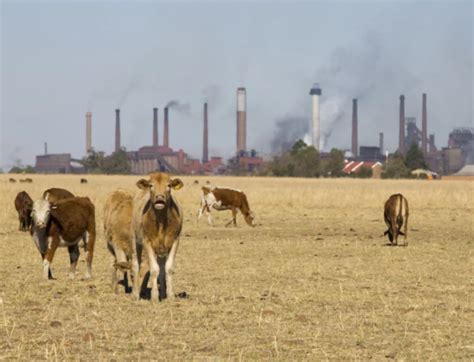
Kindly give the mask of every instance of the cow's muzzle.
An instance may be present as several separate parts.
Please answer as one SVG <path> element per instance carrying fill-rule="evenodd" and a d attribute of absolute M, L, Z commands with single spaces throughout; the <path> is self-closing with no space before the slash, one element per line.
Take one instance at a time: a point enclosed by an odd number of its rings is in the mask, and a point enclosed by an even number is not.
<path fill-rule="evenodd" d="M 166 199 L 165 195 L 157 195 L 154 200 L 154 205 L 155 209 L 160 210 L 164 209 L 166 205 Z"/>

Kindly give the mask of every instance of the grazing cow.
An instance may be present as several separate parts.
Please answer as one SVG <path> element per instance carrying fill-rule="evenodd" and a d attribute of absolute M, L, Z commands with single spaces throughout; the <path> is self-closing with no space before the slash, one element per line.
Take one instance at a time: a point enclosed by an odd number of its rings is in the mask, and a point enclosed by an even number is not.
<path fill-rule="evenodd" d="M 112 287 L 116 294 L 119 286 L 118 281 L 126 276 L 124 271 L 131 270 L 131 280 L 133 280 L 133 294 L 137 300 L 139 297 L 139 274 L 138 276 L 139 266 L 135 242 L 132 233 L 133 196 L 131 192 L 119 189 L 110 194 L 104 205 L 104 232 L 107 243 L 107 247 L 114 257 L 114 261 L 112 275 Z"/>
<path fill-rule="evenodd" d="M 86 279 L 91 277 L 93 253 L 96 235 L 95 222 L 95 208 L 89 198 L 85 197 L 74 197 L 53 202 L 43 199 L 36 200 L 33 205 L 32 217 L 33 221 L 33 225 L 31 229 L 31 234 L 39 251 L 43 259 L 43 277 L 46 279 L 53 279 L 50 267 L 57 247 L 61 245 L 67 246 L 70 257 L 71 267 L 69 277 L 74 278 L 78 259 L 80 254 L 78 245 L 80 240 L 87 236 L 87 251 L 86 256 L 87 264 Z"/>
<path fill-rule="evenodd" d="M 13 178 L 9 178 L 9 182 L 12 183 L 16 183 L 16 179 Z"/>
<path fill-rule="evenodd" d="M 31 183 L 34 181 L 30 178 L 25 178 L 27 179 L 20 179 L 20 183 Z"/>
<path fill-rule="evenodd" d="M 210 185 L 212 183 L 208 180 L 207 179 L 206 184 Z"/>
<path fill-rule="evenodd" d="M 384 209 L 384 219 L 386 224 L 388 228 L 384 233 L 384 235 L 388 235 L 390 243 L 396 245 L 398 244 L 398 236 L 400 235 L 404 236 L 404 245 L 408 247 L 407 236 L 407 228 L 408 218 L 409 214 L 408 203 L 405 197 L 401 194 L 394 194 L 386 201 Z"/>
<path fill-rule="evenodd" d="M 81 178 L 80 181 L 81 184 L 87 184 L 88 182 L 88 180 L 84 178 Z"/>
<path fill-rule="evenodd" d="M 202 189 L 202 194 L 201 203 L 198 215 L 198 222 L 205 211 L 208 215 L 208 222 L 212 227 L 211 207 L 219 211 L 226 210 L 232 210 L 232 218 L 226 225 L 226 227 L 233 223 L 236 227 L 236 222 L 237 210 L 240 210 L 247 224 L 251 226 L 255 226 L 254 220 L 255 216 L 253 212 L 251 211 L 245 194 L 241 191 L 228 188 L 218 188 L 220 187 L 211 188 L 203 186 Z"/>
<path fill-rule="evenodd" d="M 196 185 L 200 183 L 199 182 L 198 180 L 194 180 L 194 184 Z"/>
<path fill-rule="evenodd" d="M 43 198 L 51 203 L 61 200 L 74 197 L 75 195 L 71 193 L 71 192 L 65 189 L 61 188 L 52 188 L 45 190 L 43 193 Z"/>
<path fill-rule="evenodd" d="M 174 298 L 172 275 L 175 268 L 175 257 L 179 243 L 179 237 L 181 232 L 183 220 L 183 214 L 176 200 L 170 190 L 180 190 L 183 186 L 183 182 L 179 179 L 172 179 L 168 173 L 157 173 L 149 174 L 149 180 L 142 179 L 137 182 L 138 191 L 134 198 L 133 215 L 133 225 L 134 235 L 137 245 L 137 251 L 140 261 L 142 248 L 144 248 L 148 257 L 148 263 L 150 271 L 150 277 L 152 285 L 151 296 L 152 301 L 158 301 L 158 286 L 157 279 L 159 279 L 159 300 L 169 297 Z M 140 267 L 143 268 L 143 262 Z"/>
<path fill-rule="evenodd" d="M 15 207 L 18 213 L 19 219 L 19 231 L 28 231 L 31 224 L 31 214 L 33 206 L 33 201 L 27 192 L 23 191 L 18 193 L 14 201 Z"/>

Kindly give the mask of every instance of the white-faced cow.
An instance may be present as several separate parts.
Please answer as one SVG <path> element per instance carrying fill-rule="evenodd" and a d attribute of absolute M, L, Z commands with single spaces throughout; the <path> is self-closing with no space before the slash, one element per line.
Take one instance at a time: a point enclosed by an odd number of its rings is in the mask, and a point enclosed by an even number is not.
<path fill-rule="evenodd" d="M 172 276 L 175 268 L 175 258 L 178 246 L 183 220 L 183 214 L 180 207 L 171 192 L 183 188 L 183 182 L 178 178 L 173 179 L 168 173 L 151 173 L 148 180 L 142 179 L 137 182 L 138 191 L 134 198 L 133 215 L 133 227 L 139 258 L 141 260 L 141 249 L 144 248 L 148 262 L 150 273 L 150 279 L 152 284 L 151 297 L 153 302 L 169 297 L 175 298 Z M 158 296 L 158 280 L 160 285 Z M 140 268 L 145 267 L 142 262 Z M 143 275 L 141 269 L 139 274 Z"/>
<path fill-rule="evenodd" d="M 389 240 L 391 244 L 398 245 L 398 236 L 400 235 L 404 236 L 404 245 L 407 246 L 408 245 L 407 238 L 407 227 L 409 212 L 407 199 L 401 194 L 393 194 L 386 202 L 384 208 L 384 219 L 386 224 L 388 228 L 384 233 L 384 235 L 388 235 Z"/>
<path fill-rule="evenodd" d="M 95 208 L 89 198 L 85 197 L 74 197 L 61 200 L 51 203 L 47 200 L 43 199 L 36 200 L 33 205 L 32 217 L 33 223 L 31 230 L 31 234 L 39 251 L 43 259 L 43 277 L 46 279 L 53 279 L 50 266 L 52 262 L 55 252 L 58 246 L 67 246 L 69 251 L 71 267 L 69 277 L 74 279 L 78 259 L 80 254 L 78 244 L 83 238 L 87 238 L 86 257 L 87 264 L 86 279 L 91 277 L 93 253 L 96 235 L 95 220 Z"/>
<path fill-rule="evenodd" d="M 139 266 L 135 242 L 132 236 L 133 195 L 132 193 L 126 190 L 120 189 L 110 194 L 104 205 L 104 232 L 107 243 L 107 247 L 114 257 L 114 261 L 112 273 L 112 287 L 116 294 L 118 291 L 118 282 L 122 277 L 125 281 L 125 272 L 131 271 L 131 275 L 126 279 L 133 281 L 133 295 L 137 300 L 139 297 Z"/>
<path fill-rule="evenodd" d="M 19 219 L 19 231 L 28 231 L 31 224 L 31 214 L 33 205 L 33 201 L 27 192 L 23 191 L 18 193 L 14 201 L 15 207 L 18 213 Z"/>
<path fill-rule="evenodd" d="M 240 210 L 247 224 L 251 226 L 255 226 L 255 215 L 250 209 L 245 193 L 239 190 L 219 187 L 212 188 L 204 186 L 202 188 L 202 195 L 200 207 L 198 215 L 198 221 L 204 213 L 208 213 L 208 223 L 212 226 L 211 208 L 219 211 L 226 210 L 232 210 L 232 219 L 226 223 L 226 227 L 232 224 L 237 225 L 236 221 L 237 211 Z"/>

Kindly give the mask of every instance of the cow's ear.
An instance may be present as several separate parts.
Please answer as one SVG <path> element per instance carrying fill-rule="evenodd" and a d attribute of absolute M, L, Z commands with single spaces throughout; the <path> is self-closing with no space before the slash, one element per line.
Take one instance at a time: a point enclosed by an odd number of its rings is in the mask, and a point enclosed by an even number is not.
<path fill-rule="evenodd" d="M 149 181 L 144 179 L 140 179 L 136 184 L 137 187 L 143 190 L 147 190 L 149 189 L 151 185 Z"/>
<path fill-rule="evenodd" d="M 169 185 L 173 190 L 177 190 L 181 189 L 184 185 L 183 181 L 181 179 L 177 178 L 172 180 L 171 181 Z"/>

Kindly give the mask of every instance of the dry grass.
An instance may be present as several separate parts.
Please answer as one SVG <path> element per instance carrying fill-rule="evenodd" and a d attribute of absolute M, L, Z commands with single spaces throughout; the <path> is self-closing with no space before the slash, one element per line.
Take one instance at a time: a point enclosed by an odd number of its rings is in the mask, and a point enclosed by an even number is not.
<path fill-rule="evenodd" d="M 474 323 L 473 289 L 473 182 L 439 181 L 314 180 L 254 178 L 183 178 L 186 187 L 176 193 L 185 211 L 185 225 L 177 257 L 176 292 L 185 291 L 191 296 L 188 300 L 166 301 L 153 306 L 147 301 L 134 302 L 126 295 L 113 295 L 110 286 L 112 257 L 108 253 L 102 235 L 102 207 L 108 192 L 119 187 L 134 189 L 137 177 L 88 176 L 89 184 L 79 185 L 79 176 L 35 176 L 33 184 L 8 184 L 8 176 L 1 175 L 0 211 L 2 218 L 0 235 L 0 359 L 209 359 L 370 359 L 474 359 L 473 327 Z M 97 208 L 98 236 L 92 281 L 84 281 L 85 264 L 81 255 L 78 278 L 72 282 L 67 279 L 69 261 L 66 250 L 60 248 L 52 265 L 57 281 L 42 281 L 40 256 L 28 234 L 19 232 L 13 201 L 16 193 L 24 189 L 35 198 L 50 186 L 65 187 L 77 194 L 90 196 Z M 222 228 L 230 213 L 215 214 L 215 227 L 211 229 L 203 218 L 198 226 L 195 222 L 201 186 L 192 184 L 193 179 L 241 188 L 247 191 L 250 204 L 258 216 L 256 229 L 247 227 L 239 215 L 239 228 Z M 385 247 L 386 239 L 379 237 L 385 229 L 382 214 L 383 202 L 394 192 L 403 192 L 410 204 L 409 247 Z"/>

